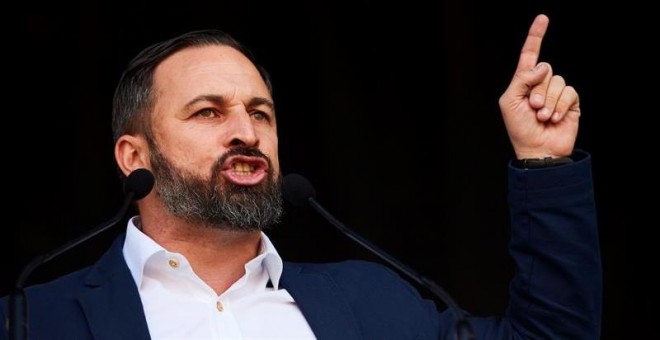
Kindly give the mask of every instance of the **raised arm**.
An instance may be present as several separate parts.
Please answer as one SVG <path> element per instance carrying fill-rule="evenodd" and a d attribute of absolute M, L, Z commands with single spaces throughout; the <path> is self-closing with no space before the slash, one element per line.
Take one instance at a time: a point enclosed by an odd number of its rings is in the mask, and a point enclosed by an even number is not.
<path fill-rule="evenodd" d="M 544 14 L 535 18 L 523 47 L 515 74 L 509 86 L 500 99 L 500 107 L 517 159 L 572 156 L 575 164 L 544 169 L 526 170 L 513 167 L 509 170 L 509 199 L 512 226 L 511 233 L 510 252 L 516 264 L 516 274 L 510 286 L 510 301 L 499 334 L 510 334 L 511 338 L 584 339 L 599 339 L 602 305 L 602 272 L 599 248 L 597 223 L 589 154 L 574 151 L 580 113 L 578 94 L 561 76 L 554 75 L 550 64 L 538 62 L 542 39 L 547 29 L 549 20 Z"/>

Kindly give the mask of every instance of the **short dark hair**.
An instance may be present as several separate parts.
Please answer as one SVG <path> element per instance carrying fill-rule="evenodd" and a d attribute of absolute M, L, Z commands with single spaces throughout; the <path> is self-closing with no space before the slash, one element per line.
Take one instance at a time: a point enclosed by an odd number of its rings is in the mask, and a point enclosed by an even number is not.
<path fill-rule="evenodd" d="M 219 45 L 232 47 L 242 53 L 256 66 L 268 89 L 272 94 L 272 86 L 269 75 L 265 69 L 257 64 L 253 55 L 247 48 L 225 32 L 218 30 L 210 29 L 189 32 L 165 41 L 160 42 L 146 48 L 131 60 L 121 77 L 114 94 L 113 102 L 112 121 L 113 136 L 115 143 L 123 134 L 132 134 L 143 133 L 148 138 L 152 138 L 149 114 L 153 106 L 153 78 L 155 69 L 160 63 L 173 54 L 188 47 Z"/>

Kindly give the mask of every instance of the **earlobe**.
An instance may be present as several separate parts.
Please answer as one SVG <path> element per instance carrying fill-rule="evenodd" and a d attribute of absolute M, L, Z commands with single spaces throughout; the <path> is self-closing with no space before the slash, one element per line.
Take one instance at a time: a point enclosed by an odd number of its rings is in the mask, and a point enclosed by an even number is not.
<path fill-rule="evenodd" d="M 127 175 L 137 168 L 149 168 L 148 155 L 148 149 L 146 141 L 142 136 L 124 135 L 119 138 L 115 144 L 115 159 L 119 167 L 125 176 Z"/>

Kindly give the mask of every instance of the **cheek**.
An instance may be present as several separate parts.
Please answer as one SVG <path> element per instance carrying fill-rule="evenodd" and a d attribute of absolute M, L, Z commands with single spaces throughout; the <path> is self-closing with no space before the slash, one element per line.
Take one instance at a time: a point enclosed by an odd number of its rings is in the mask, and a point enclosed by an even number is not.
<path fill-rule="evenodd" d="M 279 166 L 278 145 L 278 141 L 277 137 L 275 133 L 269 133 L 261 137 L 260 147 L 261 151 L 269 157 L 272 163 L 272 165 L 276 173 L 280 172 L 279 171 Z"/>
<path fill-rule="evenodd" d="M 270 157 L 273 169 L 273 173 L 276 175 L 280 175 L 280 171 L 279 160 L 277 156 L 277 154 L 276 154 L 272 157 Z"/>
<path fill-rule="evenodd" d="M 219 156 L 217 144 L 213 144 L 211 140 L 207 141 L 199 138 L 194 139 L 184 138 L 172 138 L 166 143 L 162 143 L 161 150 L 164 156 L 178 168 L 194 174 L 203 175 L 207 174 L 210 168 L 214 166 Z"/>

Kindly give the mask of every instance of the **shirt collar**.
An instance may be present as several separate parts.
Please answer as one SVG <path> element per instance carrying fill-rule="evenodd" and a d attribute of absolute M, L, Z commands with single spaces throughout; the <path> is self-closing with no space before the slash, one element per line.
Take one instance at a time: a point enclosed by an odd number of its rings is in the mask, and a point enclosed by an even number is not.
<path fill-rule="evenodd" d="M 168 251 L 145 234 L 136 226 L 140 224 L 140 216 L 134 216 L 128 222 L 126 236 L 123 248 L 123 253 L 125 260 L 137 287 L 141 287 L 144 269 L 147 262 L 152 256 L 158 253 L 168 253 Z M 246 264 L 246 273 L 261 266 L 265 269 L 272 285 L 275 290 L 279 288 L 279 283 L 283 269 L 283 261 L 276 250 L 269 238 L 262 231 L 261 236 L 261 244 L 259 254 L 253 259 Z"/>
<path fill-rule="evenodd" d="M 260 255 L 252 261 L 254 261 L 261 257 L 263 258 L 261 265 L 265 268 L 267 272 L 272 285 L 275 290 L 277 290 L 279 286 L 279 282 L 282 274 L 283 268 L 283 261 L 270 240 L 262 231 L 261 240 L 261 246 Z M 251 264 L 251 260 L 248 264 Z"/>
<path fill-rule="evenodd" d="M 141 287 L 144 269 L 147 262 L 154 254 L 165 251 L 165 249 L 146 235 L 136 226 L 140 224 L 140 216 L 135 216 L 128 221 L 128 223 L 125 240 L 123 248 L 123 254 L 128 267 L 137 286 L 137 287 Z"/>

